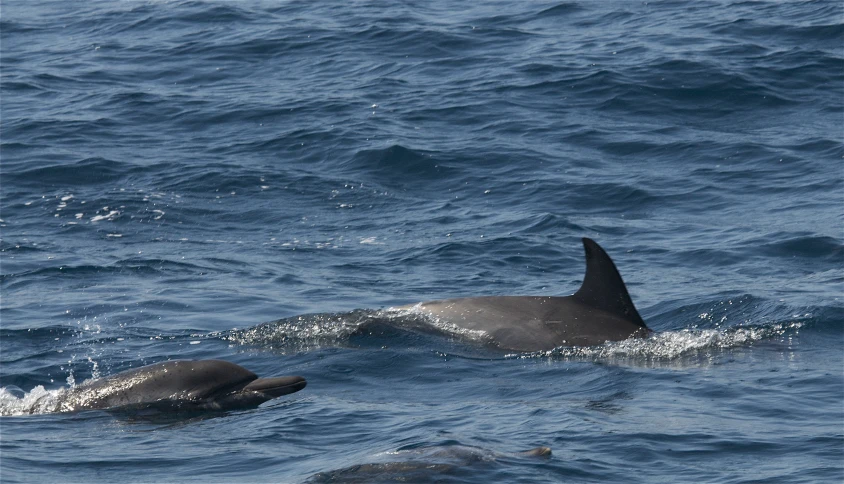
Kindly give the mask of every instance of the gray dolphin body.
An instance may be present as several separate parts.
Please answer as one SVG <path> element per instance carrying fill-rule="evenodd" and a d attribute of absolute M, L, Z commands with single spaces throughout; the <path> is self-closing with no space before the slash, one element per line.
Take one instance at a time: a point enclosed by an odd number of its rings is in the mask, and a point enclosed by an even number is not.
<path fill-rule="evenodd" d="M 500 348 L 521 351 L 545 351 L 561 346 L 588 346 L 635 337 L 646 337 L 650 331 L 636 310 L 616 266 L 604 250 L 594 240 L 582 238 L 586 256 L 586 273 L 581 287 L 574 295 L 565 297 L 547 296 L 497 296 L 461 298 L 427 302 L 401 307 L 396 309 L 412 310 L 435 320 L 452 324 L 460 328 L 485 332 L 494 344 Z"/>
<path fill-rule="evenodd" d="M 480 448 L 458 445 L 424 447 L 394 451 L 378 455 L 381 462 L 354 465 L 350 467 L 319 473 L 311 476 L 305 483 L 349 483 L 416 482 L 441 482 L 464 481 L 467 477 L 494 467 L 500 459 L 549 458 L 553 452 L 547 447 L 539 447 L 518 453 L 501 453 Z"/>
<path fill-rule="evenodd" d="M 181 410 L 225 410 L 254 407 L 273 398 L 299 391 L 307 385 L 305 379 L 298 376 L 259 378 L 252 372 L 231 362 L 220 360 L 172 360 L 129 370 L 72 388 L 59 397 L 55 411 L 64 412 L 131 406 L 156 406 Z"/>

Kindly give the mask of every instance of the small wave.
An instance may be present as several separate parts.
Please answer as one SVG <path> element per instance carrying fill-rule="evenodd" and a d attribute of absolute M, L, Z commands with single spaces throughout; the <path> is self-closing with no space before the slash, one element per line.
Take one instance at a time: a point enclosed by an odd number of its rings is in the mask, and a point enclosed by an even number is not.
<path fill-rule="evenodd" d="M 63 264 L 14 273 L 0 274 L 0 284 L 32 284 L 37 282 L 38 278 L 59 276 L 85 279 L 94 276 L 102 277 L 125 274 L 129 272 L 139 275 L 154 275 L 165 274 L 172 275 L 201 273 L 209 268 L 191 263 L 164 259 L 150 259 L 130 258 L 107 265 L 84 264 L 76 266 Z M 117 234 L 109 234 L 113 237 Z"/>
<path fill-rule="evenodd" d="M 844 260 L 844 245 L 838 240 L 832 237 L 826 236 L 808 236 L 794 237 L 784 240 L 769 243 L 753 244 L 763 252 L 773 256 L 786 257 L 790 258 L 797 257 L 812 259 L 816 258 L 825 260 L 836 261 L 840 261 Z M 765 239 L 770 239 L 775 237 L 769 236 Z"/>
<path fill-rule="evenodd" d="M 581 214 L 590 211 L 607 211 L 613 203 L 619 210 L 628 210 L 632 207 L 642 208 L 657 202 L 661 199 L 645 189 L 624 183 L 587 183 L 570 190 L 566 194 L 572 206 L 578 209 Z M 604 204 L 597 208 L 594 203 L 595 196 L 604 200 Z"/>
<path fill-rule="evenodd" d="M 64 163 L 45 166 L 41 165 L 35 168 L 23 169 L 16 173 L 6 173 L 6 177 L 13 178 L 16 183 L 36 185 L 42 187 L 51 185 L 74 186 L 78 187 L 98 183 L 113 182 L 131 171 L 131 165 L 117 161 L 100 157 L 89 157 L 73 163 Z"/>
<path fill-rule="evenodd" d="M 446 179 L 450 178 L 453 174 L 454 169 L 442 164 L 431 154 L 406 148 L 400 145 L 394 145 L 383 149 L 363 150 L 356 153 L 349 164 L 355 173 L 364 170 L 377 177 L 378 181 L 386 185 L 397 183 L 404 186 L 410 179 L 414 181 Z"/>
<path fill-rule="evenodd" d="M 539 12 L 536 16 L 538 18 L 545 18 L 549 17 L 553 18 L 560 17 L 568 17 L 570 14 L 582 11 L 583 7 L 574 2 L 564 2 L 557 5 L 545 9 Z"/>
<path fill-rule="evenodd" d="M 29 242 L 31 243 L 18 242 L 12 243 L 4 241 L 0 241 L 0 252 L 9 253 L 43 252 L 45 250 L 37 246 L 36 243 Z"/>

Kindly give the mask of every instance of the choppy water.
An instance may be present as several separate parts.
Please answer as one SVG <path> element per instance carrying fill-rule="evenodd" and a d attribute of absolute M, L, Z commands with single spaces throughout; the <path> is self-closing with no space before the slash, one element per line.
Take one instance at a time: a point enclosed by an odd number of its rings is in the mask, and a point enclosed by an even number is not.
<path fill-rule="evenodd" d="M 2 2 L 1 51 L 0 206 L 0 318 L 0 479 L 4 482 L 372 482 L 398 480 L 452 482 L 840 482 L 844 477 L 844 164 L 844 7 L 837 1 L 797 2 L 335 2 Z M 463 336 L 418 331 L 382 308 L 429 299 L 495 294 L 571 294 L 583 274 L 582 236 L 594 237 L 613 256 L 644 319 L 657 332 L 651 339 L 525 354 L 498 352 Z M 264 375 L 301 374 L 309 387 L 253 410 L 185 417 L 138 418 L 120 413 L 43 414 L 37 403 L 74 384 L 159 360 L 222 357 Z M 552 448 L 551 457 L 518 454 L 539 445 Z"/>

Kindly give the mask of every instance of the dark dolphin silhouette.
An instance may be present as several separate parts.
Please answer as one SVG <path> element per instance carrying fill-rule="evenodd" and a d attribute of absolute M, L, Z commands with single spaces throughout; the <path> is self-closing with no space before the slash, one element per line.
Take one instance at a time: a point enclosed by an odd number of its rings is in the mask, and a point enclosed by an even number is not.
<path fill-rule="evenodd" d="M 254 407 L 273 398 L 299 391 L 307 385 L 305 379 L 298 376 L 259 378 L 252 372 L 236 364 L 221 360 L 172 360 L 129 370 L 71 388 L 58 397 L 55 412 L 72 412 L 90 409 L 105 409 L 117 407 L 153 406 L 181 410 L 225 410 Z"/>
<path fill-rule="evenodd" d="M 561 346 L 588 346 L 635 337 L 646 337 L 650 331 L 635 308 L 617 268 L 605 251 L 594 240 L 582 238 L 586 257 L 586 273 L 581 287 L 574 295 L 565 297 L 547 296 L 497 296 L 460 298 L 420 303 L 394 309 L 411 310 L 433 320 L 452 324 L 460 328 L 485 332 L 495 346 L 516 351 L 545 351 Z"/>

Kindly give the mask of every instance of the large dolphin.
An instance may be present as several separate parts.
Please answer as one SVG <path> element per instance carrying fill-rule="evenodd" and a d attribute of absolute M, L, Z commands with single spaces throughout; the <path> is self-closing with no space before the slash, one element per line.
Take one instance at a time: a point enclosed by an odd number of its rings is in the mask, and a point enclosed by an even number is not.
<path fill-rule="evenodd" d="M 231 362 L 220 360 L 172 360 L 129 370 L 71 388 L 58 397 L 54 411 L 61 412 L 72 412 L 90 409 L 102 409 L 131 406 L 151 406 L 189 410 L 224 410 L 253 407 L 274 398 L 299 391 L 307 385 L 305 379 L 298 376 L 259 378 L 252 372 Z"/>
<path fill-rule="evenodd" d="M 650 331 L 635 308 L 617 268 L 605 251 L 594 240 L 582 238 L 586 256 L 586 273 L 581 287 L 574 295 L 565 297 L 545 296 L 495 296 L 448 299 L 403 306 L 395 309 L 409 310 L 440 322 L 449 323 L 464 329 L 484 332 L 494 345 L 504 349 L 520 351 L 545 351 L 561 346 L 588 346 L 635 337 L 646 337 Z"/>

